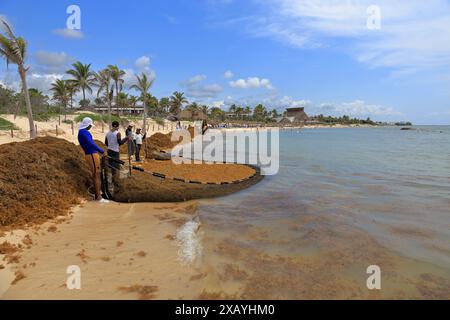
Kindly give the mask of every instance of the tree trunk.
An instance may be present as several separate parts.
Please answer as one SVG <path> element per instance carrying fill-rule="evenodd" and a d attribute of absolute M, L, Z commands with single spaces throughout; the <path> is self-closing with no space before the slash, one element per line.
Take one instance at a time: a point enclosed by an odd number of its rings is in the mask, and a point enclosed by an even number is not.
<path fill-rule="evenodd" d="M 116 102 L 115 100 L 117 113 L 118 117 L 119 115 L 119 107 L 118 98 L 119 100 L 118 93 L 119 95 L 118 88 L 118 83 L 119 82 L 115 81 L 116 93 Z"/>
<path fill-rule="evenodd" d="M 83 100 L 87 100 L 85 98 L 85 89 L 83 86 L 82 90 L 83 94 Z"/>
<path fill-rule="evenodd" d="M 112 123 L 111 108 L 111 100 L 112 99 L 108 98 L 108 117 L 109 127 L 110 131 L 112 127 Z M 109 95 L 109 92 L 108 93 Z"/>
<path fill-rule="evenodd" d="M 146 132 L 147 128 L 146 123 L 147 125 L 147 109 L 145 101 L 145 97 L 143 100 L 143 113 L 144 111 L 143 118 L 143 125 L 144 135 Z"/>
<path fill-rule="evenodd" d="M 26 72 L 23 67 L 24 66 L 19 66 L 19 73 L 21 78 L 23 90 L 25 98 L 27 113 L 29 122 L 30 132 L 30 138 L 32 139 L 36 138 L 37 135 L 36 130 L 34 123 L 32 110 L 30 98 L 26 80 Z"/>
<path fill-rule="evenodd" d="M 144 111 L 143 120 L 143 134 L 145 135 L 147 132 L 147 109 L 145 101 L 145 96 L 143 99 L 143 113 Z M 143 143 L 145 155 L 145 158 L 148 159 L 146 144 L 146 139 L 144 139 Z"/>

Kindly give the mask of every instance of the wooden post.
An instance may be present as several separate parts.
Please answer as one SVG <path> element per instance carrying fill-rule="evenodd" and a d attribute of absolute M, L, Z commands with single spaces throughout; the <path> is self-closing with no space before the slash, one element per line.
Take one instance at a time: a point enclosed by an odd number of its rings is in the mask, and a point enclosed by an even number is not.
<path fill-rule="evenodd" d="M 131 177 L 132 172 L 131 163 L 131 155 L 128 155 L 129 167 L 129 174 Z"/>
<path fill-rule="evenodd" d="M 104 133 L 104 122 L 102 120 L 102 133 Z"/>
<path fill-rule="evenodd" d="M 155 125 L 153 124 L 152 132 L 153 131 L 154 133 L 155 129 Z"/>
<path fill-rule="evenodd" d="M 71 127 L 72 131 L 72 135 L 74 135 L 74 124 L 72 120 Z"/>
<path fill-rule="evenodd" d="M 13 138 L 14 137 L 13 128 L 11 128 L 11 137 Z"/>
<path fill-rule="evenodd" d="M 56 136 L 58 136 L 58 125 L 56 125 Z"/>
<path fill-rule="evenodd" d="M 35 123 L 35 127 L 36 137 L 38 134 L 37 123 L 36 125 Z"/>

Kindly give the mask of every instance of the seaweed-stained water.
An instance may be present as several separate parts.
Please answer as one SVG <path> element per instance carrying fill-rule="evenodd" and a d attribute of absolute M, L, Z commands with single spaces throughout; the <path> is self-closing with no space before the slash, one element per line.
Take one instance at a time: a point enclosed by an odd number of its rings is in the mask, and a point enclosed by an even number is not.
<path fill-rule="evenodd" d="M 217 199 L 201 201 L 199 209 L 203 237 L 202 242 L 203 251 L 201 262 L 206 275 L 204 297 L 283 298 L 301 299 L 306 298 L 450 298 L 450 127 L 415 127 L 416 130 L 402 131 L 398 128 L 327 129 L 284 131 L 280 133 L 280 169 L 277 175 L 268 177 L 258 185 L 237 194 Z M 369 276 L 366 271 L 372 264 L 381 268 L 381 290 L 368 290 L 366 281 Z"/>

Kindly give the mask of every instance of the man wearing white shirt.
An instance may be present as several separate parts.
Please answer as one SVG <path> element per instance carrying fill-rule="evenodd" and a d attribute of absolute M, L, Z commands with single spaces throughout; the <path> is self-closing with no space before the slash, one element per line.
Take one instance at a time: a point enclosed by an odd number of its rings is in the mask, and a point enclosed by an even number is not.
<path fill-rule="evenodd" d="M 136 161 L 138 162 L 142 161 L 140 159 L 140 152 L 143 142 L 143 141 L 146 137 L 146 134 L 142 135 L 141 130 L 139 127 L 138 129 L 136 129 L 135 137 L 136 151 L 135 158 L 136 156 Z"/>

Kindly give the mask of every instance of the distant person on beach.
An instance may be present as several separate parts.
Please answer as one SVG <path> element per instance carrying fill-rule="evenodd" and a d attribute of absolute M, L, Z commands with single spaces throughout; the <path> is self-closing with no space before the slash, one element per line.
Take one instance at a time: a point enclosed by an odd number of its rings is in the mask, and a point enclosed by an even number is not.
<path fill-rule="evenodd" d="M 95 190 L 95 200 L 100 201 L 107 201 L 102 198 L 101 193 L 100 162 L 100 158 L 99 154 L 104 154 L 104 150 L 98 147 L 93 140 L 91 133 L 88 131 L 94 126 L 92 118 L 87 117 L 82 120 L 79 129 L 78 136 L 78 140 L 85 154 L 85 159 L 90 170 Z"/>
<path fill-rule="evenodd" d="M 202 135 L 204 135 L 209 128 L 206 120 L 203 120 L 202 123 Z"/>
<path fill-rule="evenodd" d="M 135 137 L 136 153 L 135 155 L 137 163 L 138 162 L 140 162 L 140 152 L 143 142 L 143 141 L 146 137 L 146 134 L 142 135 L 141 130 L 142 129 L 138 128 L 137 127 Z"/>
<path fill-rule="evenodd" d="M 114 168 L 113 173 L 113 179 L 116 179 L 117 172 L 120 170 L 120 164 L 113 160 L 120 160 L 120 146 L 127 142 L 129 138 L 127 137 L 123 139 L 121 138 L 121 134 L 119 131 L 119 121 L 113 121 L 112 123 L 111 130 L 107 134 L 105 138 L 105 144 L 108 148 L 107 152 L 109 158 L 109 165 Z"/>

